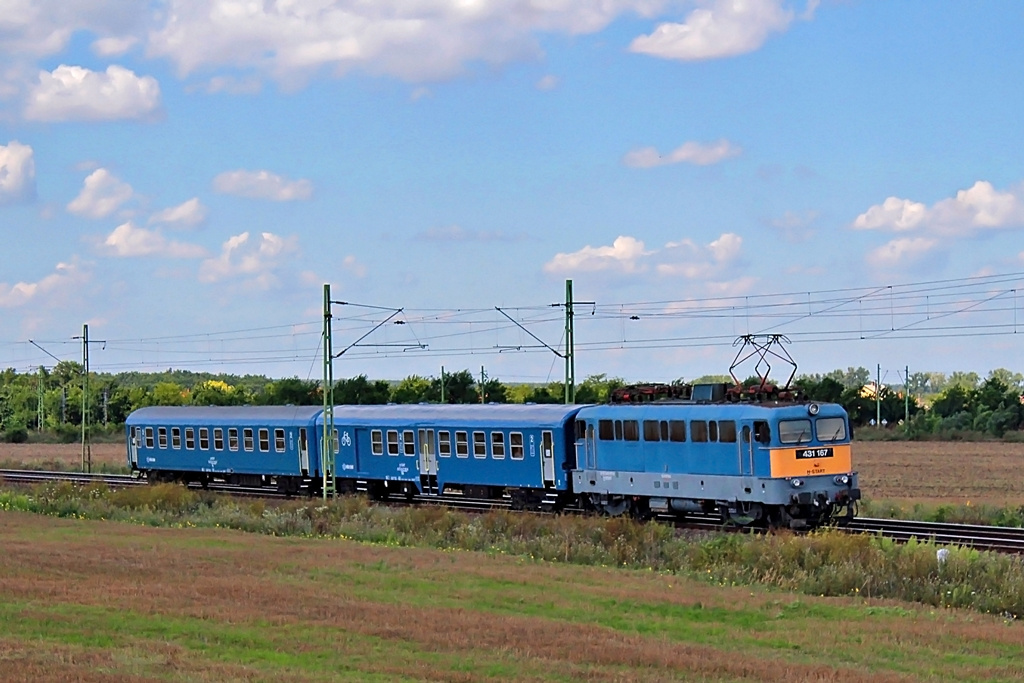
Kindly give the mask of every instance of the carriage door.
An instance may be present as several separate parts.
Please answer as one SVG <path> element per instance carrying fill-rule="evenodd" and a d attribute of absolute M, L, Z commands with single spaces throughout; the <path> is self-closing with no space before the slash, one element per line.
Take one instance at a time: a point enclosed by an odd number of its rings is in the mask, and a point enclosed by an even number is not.
<path fill-rule="evenodd" d="M 542 438 L 542 464 L 544 484 L 546 488 L 555 486 L 555 473 L 553 447 L 553 431 L 543 431 Z"/>
<path fill-rule="evenodd" d="M 741 430 L 741 436 L 739 440 L 739 450 L 738 454 L 739 462 L 739 472 L 744 476 L 752 476 L 754 469 L 753 465 L 754 455 L 754 450 L 752 436 L 752 430 L 749 424 L 743 424 Z"/>
<path fill-rule="evenodd" d="M 136 426 L 132 427 L 131 437 L 129 440 L 129 456 L 130 466 L 133 468 L 137 468 L 138 462 L 138 449 L 141 436 L 141 428 Z"/>
<path fill-rule="evenodd" d="M 435 449 L 434 430 L 430 429 L 419 429 L 419 455 L 420 459 L 419 466 L 421 481 L 421 493 L 437 495 L 438 491 L 437 482 L 437 461 Z"/>
<path fill-rule="evenodd" d="M 299 428 L 299 446 L 298 444 L 299 455 L 300 471 L 304 473 L 309 473 L 309 457 L 307 436 L 307 432 L 306 428 Z"/>
<path fill-rule="evenodd" d="M 594 425 L 588 422 L 586 430 L 586 468 L 591 470 L 596 469 L 596 447 Z"/>

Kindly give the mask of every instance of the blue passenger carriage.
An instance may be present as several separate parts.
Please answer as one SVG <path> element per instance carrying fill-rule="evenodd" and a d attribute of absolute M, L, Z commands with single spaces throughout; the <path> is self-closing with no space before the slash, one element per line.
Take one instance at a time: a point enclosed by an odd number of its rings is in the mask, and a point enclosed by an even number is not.
<path fill-rule="evenodd" d="M 354 490 L 359 481 L 367 482 L 372 494 L 381 497 L 394 494 L 410 496 L 418 493 L 432 495 L 459 493 L 476 498 L 499 498 L 509 493 L 515 506 L 528 507 L 556 504 L 570 488 L 570 471 L 575 465 L 575 449 L 573 441 L 574 417 L 580 407 L 561 405 L 421 405 L 335 406 L 334 421 L 340 447 L 336 465 L 339 490 Z"/>
<path fill-rule="evenodd" d="M 320 475 L 320 437 L 316 422 L 323 409 L 307 406 L 212 407 L 148 407 L 134 411 L 126 420 L 129 466 L 153 481 L 173 481 L 208 484 L 214 481 L 247 486 L 275 485 L 282 492 L 293 493 L 316 486 Z"/>

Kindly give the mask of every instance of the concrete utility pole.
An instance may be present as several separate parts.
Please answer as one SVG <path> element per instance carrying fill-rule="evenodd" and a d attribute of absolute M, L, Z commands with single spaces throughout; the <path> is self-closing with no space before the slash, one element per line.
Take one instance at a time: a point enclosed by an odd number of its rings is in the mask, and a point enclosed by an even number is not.
<path fill-rule="evenodd" d="M 878 364 L 876 371 L 876 424 L 877 428 L 881 429 L 881 394 L 880 371 L 880 364 Z"/>

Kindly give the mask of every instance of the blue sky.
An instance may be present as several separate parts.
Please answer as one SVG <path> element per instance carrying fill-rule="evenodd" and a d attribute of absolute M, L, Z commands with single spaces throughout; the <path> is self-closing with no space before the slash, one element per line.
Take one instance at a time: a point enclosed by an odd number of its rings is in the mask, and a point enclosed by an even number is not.
<path fill-rule="evenodd" d="M 103 371 L 179 368 L 317 378 L 322 285 L 331 283 L 334 304 L 336 351 L 356 341 L 398 308 L 405 310 L 339 358 L 335 375 L 389 378 L 467 368 L 512 382 L 561 379 L 562 360 L 529 335 L 561 351 L 564 280 L 573 279 L 577 307 L 577 376 L 603 372 L 631 379 L 666 380 L 727 371 L 738 333 L 786 333 L 802 373 L 881 364 L 884 372 L 1022 369 L 1024 242 L 1023 7 L 1017 2 L 702 0 L 424 0 L 132 1 L 0 0 L 0 365 L 24 371 L 54 358 L 80 359 L 81 324 L 90 324 L 92 368 Z M 527 333 L 493 310 L 501 306 Z"/>

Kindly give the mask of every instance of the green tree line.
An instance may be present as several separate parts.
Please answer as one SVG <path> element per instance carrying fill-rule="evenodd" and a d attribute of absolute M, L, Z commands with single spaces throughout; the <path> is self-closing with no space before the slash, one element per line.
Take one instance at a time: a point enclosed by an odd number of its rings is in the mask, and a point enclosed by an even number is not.
<path fill-rule="evenodd" d="M 847 409 L 855 426 L 871 425 L 876 420 L 910 438 L 974 434 L 998 437 L 1024 429 L 1023 376 L 1000 367 L 983 379 L 975 373 L 912 373 L 901 386 L 882 386 L 876 393 L 869 370 L 860 366 L 818 375 L 802 375 L 794 383 L 808 399 L 839 403 Z M 229 375 L 170 370 L 159 373 L 90 373 L 88 385 L 87 422 L 95 428 L 117 429 L 134 409 L 149 406 L 206 405 L 320 405 L 324 400 L 320 381 L 295 378 L 274 379 L 256 375 Z M 0 372 L 0 437 L 8 441 L 24 441 L 30 432 L 47 432 L 67 441 L 77 438 L 82 420 L 83 394 L 82 365 L 64 360 L 49 370 L 42 368 L 33 373 L 19 373 L 11 368 Z M 373 380 L 362 374 L 334 382 L 335 404 L 428 403 L 563 403 L 564 383 L 506 385 L 498 379 L 484 377 L 482 384 L 468 369 L 437 377 L 409 376 L 397 382 Z M 625 380 L 600 374 L 588 377 L 576 386 L 576 403 L 603 403 Z M 709 375 L 689 380 L 693 383 L 730 381 L 727 376 Z"/>

